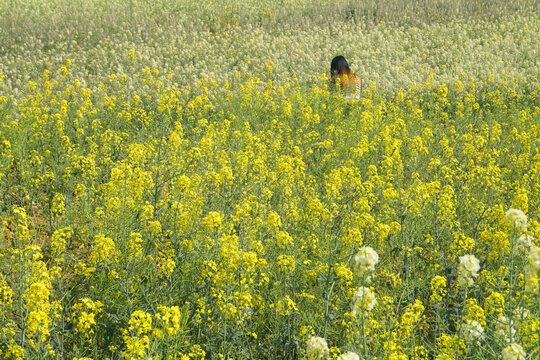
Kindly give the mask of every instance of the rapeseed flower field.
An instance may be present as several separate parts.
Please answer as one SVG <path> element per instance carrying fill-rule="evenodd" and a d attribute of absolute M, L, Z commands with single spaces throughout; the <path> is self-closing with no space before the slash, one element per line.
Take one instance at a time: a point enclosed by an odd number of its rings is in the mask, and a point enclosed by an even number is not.
<path fill-rule="evenodd" d="M 391 359 L 537 359 L 540 355 L 540 143 L 539 58 L 540 20 L 537 1 L 434 1 L 428 8 L 423 0 L 354 2 L 291 0 L 230 0 L 222 2 L 115 0 L 104 1 L 10 0 L 0 6 L 0 359 Z M 360 100 L 350 100 L 329 87 L 329 60 L 342 53 L 365 83 Z"/>

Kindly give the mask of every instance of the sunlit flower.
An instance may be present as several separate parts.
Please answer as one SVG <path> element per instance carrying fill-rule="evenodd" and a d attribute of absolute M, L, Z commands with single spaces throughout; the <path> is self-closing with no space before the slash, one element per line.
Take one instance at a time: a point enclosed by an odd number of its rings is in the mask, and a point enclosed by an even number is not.
<path fill-rule="evenodd" d="M 375 266 L 379 261 L 379 257 L 376 251 L 370 247 L 367 246 L 360 248 L 359 252 L 355 255 L 354 259 L 355 261 L 356 267 L 360 274 L 364 274 L 367 272 L 375 270 Z"/>
<path fill-rule="evenodd" d="M 523 211 L 518 209 L 510 208 L 505 213 L 509 222 L 513 226 L 518 230 L 522 232 L 526 232 L 527 230 L 527 217 Z"/>
<path fill-rule="evenodd" d="M 377 303 L 375 295 L 371 289 L 366 287 L 359 287 L 356 291 L 353 297 L 353 306 L 352 310 L 353 314 L 359 314 L 365 311 L 371 311 Z"/>
<path fill-rule="evenodd" d="M 308 359 L 322 359 L 328 357 L 329 349 L 326 341 L 324 338 L 311 336 L 307 343 L 306 352 Z"/>
<path fill-rule="evenodd" d="M 502 359 L 505 360 L 525 360 L 526 354 L 522 346 L 516 343 L 513 343 L 507 347 L 503 349 L 502 354 Z"/>
<path fill-rule="evenodd" d="M 506 343 L 509 343 L 515 339 L 516 337 L 517 332 L 516 331 L 510 322 L 510 320 L 504 316 L 500 315 L 496 321 L 496 335 Z"/>
<path fill-rule="evenodd" d="M 461 326 L 460 331 L 462 335 L 463 338 L 467 341 L 472 341 L 479 340 L 483 339 L 484 335 L 484 330 L 481 324 L 478 322 L 474 320 L 468 320 L 466 323 Z"/>
<path fill-rule="evenodd" d="M 430 300 L 432 303 L 436 303 L 441 302 L 443 298 L 446 294 L 446 287 L 447 283 L 445 278 L 441 276 L 435 276 L 431 281 L 431 287 L 432 295 L 430 296 Z"/>
<path fill-rule="evenodd" d="M 358 354 L 349 351 L 341 355 L 336 359 L 340 360 L 360 360 L 360 358 Z"/>
<path fill-rule="evenodd" d="M 540 247 L 532 245 L 530 249 L 528 256 L 528 260 L 530 265 L 533 269 L 538 270 L 540 269 Z"/>
<path fill-rule="evenodd" d="M 181 315 L 180 310 L 178 306 L 166 307 L 168 306 L 159 306 L 158 309 L 160 313 L 154 316 L 159 319 L 162 323 L 165 330 L 168 335 L 174 335 L 180 331 L 180 325 Z"/>
<path fill-rule="evenodd" d="M 458 277 L 457 282 L 462 286 L 470 286 L 474 283 L 474 279 L 478 276 L 478 272 L 480 269 L 480 264 L 478 259 L 473 255 L 464 255 L 459 258 L 460 262 L 458 266 Z"/>
<path fill-rule="evenodd" d="M 519 236 L 517 240 L 518 247 L 523 250 L 526 251 L 534 244 L 534 238 L 532 235 L 524 234 L 520 236 Z"/>

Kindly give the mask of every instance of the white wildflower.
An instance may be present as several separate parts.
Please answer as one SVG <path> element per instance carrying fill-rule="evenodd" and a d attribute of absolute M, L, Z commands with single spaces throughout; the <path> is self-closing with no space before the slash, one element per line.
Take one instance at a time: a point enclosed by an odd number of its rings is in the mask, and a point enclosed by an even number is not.
<path fill-rule="evenodd" d="M 361 248 L 354 258 L 357 269 L 362 274 L 366 272 L 375 270 L 375 266 L 379 261 L 379 257 L 376 251 L 372 248 L 367 246 Z"/>
<path fill-rule="evenodd" d="M 326 358 L 329 352 L 329 349 L 326 341 L 324 338 L 312 336 L 308 341 L 306 351 L 308 359 L 317 359 Z"/>
<path fill-rule="evenodd" d="M 461 326 L 461 330 L 462 336 L 466 341 L 470 341 L 481 340 L 483 337 L 484 329 L 483 331 L 482 325 L 478 322 L 474 320 L 467 320 L 467 323 Z"/>
<path fill-rule="evenodd" d="M 360 360 L 360 356 L 355 353 L 351 352 L 346 352 L 337 358 L 337 360 Z"/>
<path fill-rule="evenodd" d="M 524 307 L 518 306 L 514 311 L 514 317 L 513 315 L 514 321 L 515 323 L 519 324 L 521 323 L 530 317 L 530 311 Z"/>
<path fill-rule="evenodd" d="M 375 295 L 371 289 L 366 287 L 359 287 L 353 297 L 353 304 L 352 313 L 356 315 L 365 311 L 371 311 L 377 303 Z"/>
<path fill-rule="evenodd" d="M 530 249 L 528 256 L 529 264 L 534 270 L 539 270 L 540 268 L 540 247 L 534 246 L 533 244 Z"/>
<path fill-rule="evenodd" d="M 515 226 L 516 229 L 522 232 L 526 232 L 527 230 L 527 217 L 523 211 L 522 210 L 510 208 L 505 213 L 507 217 L 507 218 L 511 225 Z"/>
<path fill-rule="evenodd" d="M 525 360 L 526 354 L 524 350 L 521 345 L 514 343 L 503 349 L 502 354 L 502 359 L 505 360 Z"/>
<path fill-rule="evenodd" d="M 524 267 L 525 283 L 525 291 L 531 293 L 538 291 L 539 287 L 539 279 L 537 269 L 536 269 L 530 264 L 529 264 Z"/>
<path fill-rule="evenodd" d="M 517 245 L 518 249 L 526 251 L 532 246 L 534 245 L 534 237 L 530 235 L 524 234 L 517 239 Z"/>
<path fill-rule="evenodd" d="M 513 341 L 516 337 L 516 331 L 512 326 L 509 320 L 509 319 L 504 316 L 501 315 L 497 320 L 496 325 L 496 335 L 506 343 L 509 343 Z"/>
<path fill-rule="evenodd" d="M 462 286 L 471 286 L 474 282 L 474 278 L 478 277 L 478 272 L 480 269 L 480 264 L 478 259 L 473 255 L 464 255 L 459 258 L 460 262 L 458 269 L 458 275 L 457 282 Z"/>

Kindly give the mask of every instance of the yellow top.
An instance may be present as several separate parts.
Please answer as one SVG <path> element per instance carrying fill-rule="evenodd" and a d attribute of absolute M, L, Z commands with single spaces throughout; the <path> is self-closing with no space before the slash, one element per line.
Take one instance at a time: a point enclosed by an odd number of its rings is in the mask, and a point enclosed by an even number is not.
<path fill-rule="evenodd" d="M 360 94 L 362 90 L 362 79 L 357 75 L 353 73 L 349 74 L 344 74 L 334 75 L 331 80 L 331 83 L 335 85 L 339 84 L 339 88 L 345 93 L 345 98 L 351 98 L 355 97 L 359 99 L 360 98 Z"/>

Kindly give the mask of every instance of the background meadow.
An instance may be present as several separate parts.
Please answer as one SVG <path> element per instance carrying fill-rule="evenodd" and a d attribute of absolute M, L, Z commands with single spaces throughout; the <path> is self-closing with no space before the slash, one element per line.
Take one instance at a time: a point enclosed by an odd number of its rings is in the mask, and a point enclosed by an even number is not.
<path fill-rule="evenodd" d="M 540 22 L 537 1 L 419 1 L 351 1 L 259 0 L 211 2 L 160 0 L 103 1 L 11 0 L 0 3 L 0 357 L 8 359 L 447 359 L 536 359 L 540 354 L 540 247 L 539 56 Z M 329 62 L 341 53 L 365 82 L 361 101 L 350 102 L 328 88 Z"/>

